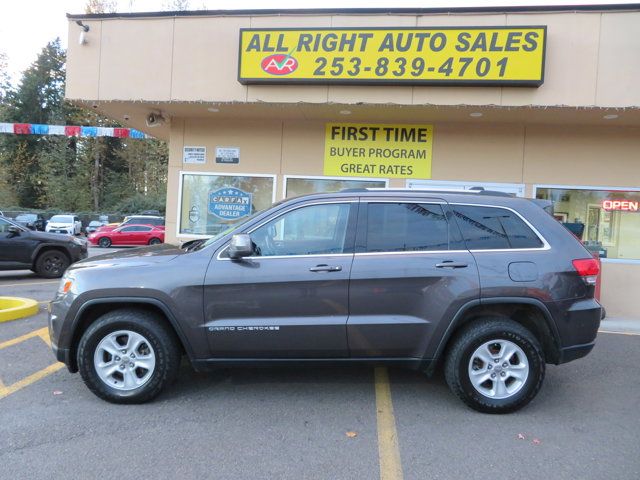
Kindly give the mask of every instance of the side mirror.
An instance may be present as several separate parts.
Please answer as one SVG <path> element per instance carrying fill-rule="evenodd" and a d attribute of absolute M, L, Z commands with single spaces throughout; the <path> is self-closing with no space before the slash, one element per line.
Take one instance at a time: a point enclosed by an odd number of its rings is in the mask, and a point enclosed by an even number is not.
<path fill-rule="evenodd" d="M 238 259 L 244 257 L 251 256 L 254 252 L 252 240 L 248 234 L 236 234 L 232 236 L 229 248 L 229 257 L 232 259 Z"/>
<path fill-rule="evenodd" d="M 20 228 L 19 228 L 15 226 L 9 226 L 8 228 L 8 232 L 16 236 L 19 236 L 21 232 Z"/>

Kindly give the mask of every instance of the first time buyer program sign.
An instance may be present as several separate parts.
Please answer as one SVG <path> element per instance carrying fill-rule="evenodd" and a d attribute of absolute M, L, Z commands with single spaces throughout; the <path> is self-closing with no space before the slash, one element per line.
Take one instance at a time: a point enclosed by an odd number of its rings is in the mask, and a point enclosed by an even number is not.
<path fill-rule="evenodd" d="M 324 176 L 337 176 L 383 178 L 431 178 L 433 125 L 354 124 L 350 123 L 328 123 L 325 128 Z"/>

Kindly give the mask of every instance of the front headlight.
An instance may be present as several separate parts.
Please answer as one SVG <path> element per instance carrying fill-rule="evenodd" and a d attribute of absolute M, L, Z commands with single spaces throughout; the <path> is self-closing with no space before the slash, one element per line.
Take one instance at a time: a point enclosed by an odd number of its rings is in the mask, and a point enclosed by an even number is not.
<path fill-rule="evenodd" d="M 76 237 L 72 237 L 72 242 L 76 244 L 76 245 L 80 245 L 80 246 L 84 245 L 85 241 Z"/>

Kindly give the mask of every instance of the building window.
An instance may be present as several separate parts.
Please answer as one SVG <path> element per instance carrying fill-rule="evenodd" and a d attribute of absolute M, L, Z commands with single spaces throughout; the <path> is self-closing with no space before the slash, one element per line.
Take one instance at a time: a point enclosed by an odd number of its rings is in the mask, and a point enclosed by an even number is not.
<path fill-rule="evenodd" d="M 269 175 L 233 175 L 183 172 L 181 176 L 181 188 L 179 212 L 178 231 L 179 235 L 198 236 L 208 236 L 215 235 L 246 219 L 249 215 L 267 208 L 273 203 L 275 192 L 275 176 Z"/>
<path fill-rule="evenodd" d="M 315 193 L 334 192 L 345 189 L 362 188 L 383 188 L 387 186 L 388 181 L 384 179 L 380 180 L 368 179 L 350 179 L 327 177 L 301 177 L 287 176 L 285 179 L 285 197 L 288 198 Z"/>
<path fill-rule="evenodd" d="M 554 214 L 556 218 L 581 239 L 586 247 L 593 252 L 599 252 L 601 257 L 616 259 L 640 259 L 640 244 L 638 240 L 640 233 L 640 191 L 572 188 L 536 187 L 536 198 L 552 200 L 554 207 Z"/>

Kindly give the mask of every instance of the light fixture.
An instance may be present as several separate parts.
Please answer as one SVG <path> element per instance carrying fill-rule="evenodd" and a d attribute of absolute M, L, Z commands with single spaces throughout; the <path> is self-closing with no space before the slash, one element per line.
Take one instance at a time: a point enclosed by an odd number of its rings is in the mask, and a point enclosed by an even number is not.
<path fill-rule="evenodd" d="M 210 112 L 216 113 L 220 111 L 219 108 L 211 107 L 210 107 L 206 109 Z"/>
<path fill-rule="evenodd" d="M 617 114 L 607 114 L 603 116 L 603 119 L 607 120 L 611 120 L 616 119 L 620 116 Z"/>
<path fill-rule="evenodd" d="M 86 33 L 90 30 L 90 26 L 83 24 L 82 20 L 78 20 L 77 19 L 76 24 L 81 27 L 81 31 L 79 37 L 79 44 L 82 45 L 87 44 Z"/>
<path fill-rule="evenodd" d="M 481 112 L 473 112 L 469 114 L 469 116 L 474 118 L 478 118 L 483 116 L 483 113 Z"/>
<path fill-rule="evenodd" d="M 342 115 L 350 115 L 352 112 L 349 110 L 342 110 L 338 112 Z"/>

